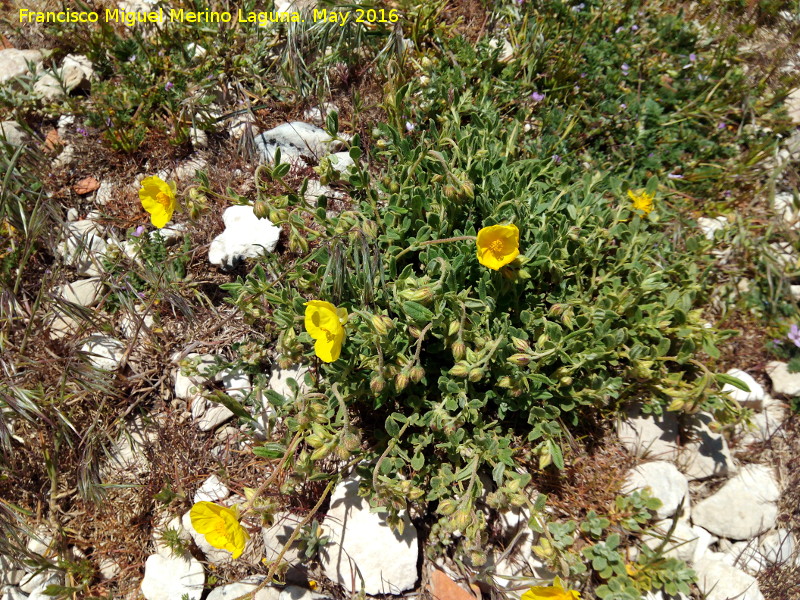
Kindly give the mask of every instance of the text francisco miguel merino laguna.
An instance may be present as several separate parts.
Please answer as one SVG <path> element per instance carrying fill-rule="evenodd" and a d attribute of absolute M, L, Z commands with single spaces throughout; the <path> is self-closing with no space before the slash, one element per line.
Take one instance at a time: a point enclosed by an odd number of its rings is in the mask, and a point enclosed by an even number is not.
<path fill-rule="evenodd" d="M 232 21 L 242 23 L 257 23 L 260 27 L 272 22 L 299 22 L 303 20 L 300 12 L 280 12 L 276 11 L 262 12 L 246 12 L 239 9 L 235 15 L 226 11 L 186 11 L 182 9 L 169 9 L 167 13 L 161 7 L 157 10 L 142 12 L 131 12 L 118 9 L 104 9 L 104 22 L 115 22 L 130 26 L 140 23 L 164 23 L 167 17 L 171 22 L 204 23 L 227 23 Z M 38 23 L 97 23 L 102 13 L 94 12 L 72 11 L 48 12 L 19 9 L 19 22 Z M 323 9 L 314 9 L 312 16 L 314 22 L 324 20 L 344 24 L 350 17 L 351 11 L 334 11 Z"/>

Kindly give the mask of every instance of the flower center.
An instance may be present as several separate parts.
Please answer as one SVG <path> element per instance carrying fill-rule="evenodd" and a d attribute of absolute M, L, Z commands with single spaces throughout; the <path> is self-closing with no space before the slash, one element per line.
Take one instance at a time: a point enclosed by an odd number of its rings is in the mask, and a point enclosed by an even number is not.
<path fill-rule="evenodd" d="M 156 196 L 156 200 L 165 210 L 169 210 L 170 204 L 170 199 L 167 194 L 163 192 L 159 192 Z"/>
<path fill-rule="evenodd" d="M 499 239 L 495 239 L 488 245 L 491 251 L 496 254 L 503 254 L 503 242 Z"/>

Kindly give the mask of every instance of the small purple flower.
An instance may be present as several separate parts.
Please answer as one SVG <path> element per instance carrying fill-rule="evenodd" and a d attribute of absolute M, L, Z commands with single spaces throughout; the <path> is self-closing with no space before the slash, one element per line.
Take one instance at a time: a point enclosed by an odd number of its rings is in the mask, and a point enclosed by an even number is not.
<path fill-rule="evenodd" d="M 726 190 L 723 192 L 723 196 L 727 198 L 728 198 L 732 197 L 733 193 L 729 190 Z"/>
<path fill-rule="evenodd" d="M 145 299 L 146 298 L 146 294 L 144 292 L 140 291 L 141 292 L 137 292 L 137 296 L 141 299 Z"/>
<path fill-rule="evenodd" d="M 562 158 L 560 155 L 556 154 L 554 154 L 553 156 L 552 154 L 552 159 L 556 164 L 560 164 L 562 162 Z"/>
<path fill-rule="evenodd" d="M 722 130 L 726 128 L 726 124 L 723 122 L 719 122 L 717 126 L 718 131 L 719 130 Z"/>
<path fill-rule="evenodd" d="M 572 12 L 578 12 L 585 8 L 585 4 L 583 3 L 581 3 L 571 8 Z"/>
<path fill-rule="evenodd" d="M 688 59 L 689 57 L 689 61 L 693 63 L 696 62 L 697 58 L 697 55 L 694 53 L 690 53 Z"/>
<path fill-rule="evenodd" d="M 682 179 L 685 177 L 681 174 L 675 174 L 671 173 L 666 176 L 670 179 Z"/>
<path fill-rule="evenodd" d="M 630 68 L 628 64 L 627 63 L 623 63 L 621 66 L 621 69 L 626 75 Z"/>
<path fill-rule="evenodd" d="M 778 338 L 771 340 L 772 344 L 776 345 L 777 346 L 782 344 L 784 340 L 780 339 L 776 339 Z"/>
<path fill-rule="evenodd" d="M 581 74 L 580 72 L 580 78 L 582 79 L 587 77 L 587 73 L 586 72 L 582 72 Z"/>
<path fill-rule="evenodd" d="M 626 109 L 627 107 L 628 106 L 624 103 L 621 103 L 620 105 L 620 109 Z"/>
<path fill-rule="evenodd" d="M 635 24 L 631 26 L 631 31 L 637 31 L 639 29 L 638 25 Z"/>
<path fill-rule="evenodd" d="M 75 129 L 77 132 L 85 137 L 88 136 L 88 132 L 86 128 L 82 127 L 79 127 Z"/>
<path fill-rule="evenodd" d="M 133 233 L 132 235 L 135 237 L 139 237 L 144 233 L 145 229 L 144 225 L 139 225 Z"/>
<path fill-rule="evenodd" d="M 168 91 L 172 89 L 174 86 L 173 82 L 170 81 L 165 84 L 164 89 Z"/>
<path fill-rule="evenodd" d="M 793 342 L 795 346 L 800 347 L 800 330 L 796 324 L 793 324 L 790 328 L 789 332 L 786 337 L 792 342 Z"/>
<path fill-rule="evenodd" d="M 544 99 L 545 95 L 544 93 L 537 92 L 533 92 L 530 97 L 535 102 L 540 102 Z"/>
<path fill-rule="evenodd" d="M 618 34 L 625 30 L 626 29 L 622 26 L 620 26 L 615 29 L 615 34 Z"/>
<path fill-rule="evenodd" d="M 648 158 L 650 158 L 654 157 L 654 153 L 652 152 L 651 151 L 648 155 Z"/>
<path fill-rule="evenodd" d="M 111 127 L 112 125 L 112 121 L 110 117 L 107 117 L 106 121 L 106 125 L 107 127 Z"/>
<path fill-rule="evenodd" d="M 406 121 L 405 126 L 406 131 L 409 133 L 413 132 L 415 128 L 415 124 L 409 121 Z"/>

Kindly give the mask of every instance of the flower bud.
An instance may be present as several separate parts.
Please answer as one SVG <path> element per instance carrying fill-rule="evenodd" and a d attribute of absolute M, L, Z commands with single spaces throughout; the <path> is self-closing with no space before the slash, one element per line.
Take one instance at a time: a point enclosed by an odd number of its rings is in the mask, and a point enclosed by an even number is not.
<path fill-rule="evenodd" d="M 487 560 L 486 553 L 479 550 L 472 550 L 469 554 L 470 561 L 474 567 L 480 567 L 486 564 Z"/>
<path fill-rule="evenodd" d="M 548 314 L 549 316 L 554 317 L 559 315 L 565 310 L 566 306 L 565 304 L 555 304 L 550 307 Z"/>
<path fill-rule="evenodd" d="M 284 370 L 289 369 L 293 365 L 293 361 L 289 358 L 284 356 L 281 356 L 277 361 L 279 368 L 284 369 Z"/>
<path fill-rule="evenodd" d="M 404 300 L 412 301 L 420 303 L 426 303 L 432 300 L 434 296 L 433 290 L 428 285 L 414 290 L 405 290 L 399 294 Z"/>
<path fill-rule="evenodd" d="M 487 339 L 485 337 L 479 336 L 477 337 L 476 337 L 474 341 L 476 348 L 481 349 L 485 347 L 487 343 Z"/>
<path fill-rule="evenodd" d="M 526 353 L 532 351 L 527 341 L 516 337 L 512 337 L 512 343 L 516 351 L 522 353 Z"/>
<path fill-rule="evenodd" d="M 415 383 L 419 383 L 423 378 L 425 376 L 425 372 L 424 368 L 419 365 L 415 365 L 417 366 L 412 367 L 410 371 L 410 376 L 411 380 Z"/>
<path fill-rule="evenodd" d="M 316 450 L 310 455 L 310 460 L 315 461 L 320 460 L 326 457 L 331 452 L 332 448 L 332 444 L 326 444 Z"/>
<path fill-rule="evenodd" d="M 455 200 L 458 196 L 458 192 L 455 186 L 449 183 L 444 186 L 443 190 L 445 197 L 449 200 Z"/>
<path fill-rule="evenodd" d="M 523 367 L 528 365 L 531 361 L 531 357 L 526 354 L 519 353 L 513 355 L 508 358 L 508 362 L 516 366 Z"/>
<path fill-rule="evenodd" d="M 454 528 L 463 531 L 470 524 L 471 518 L 470 513 L 468 509 L 462 509 L 456 513 L 454 517 L 451 520 L 452 525 L 453 523 Z"/>
<path fill-rule="evenodd" d="M 385 380 L 381 375 L 376 375 L 371 378 L 370 387 L 371 391 L 375 394 L 381 394 L 385 387 Z"/>
<path fill-rule="evenodd" d="M 441 515 L 446 516 L 452 515 L 455 511 L 457 507 L 457 503 L 451 499 L 446 499 L 439 502 L 436 512 Z"/>
<path fill-rule="evenodd" d="M 341 460 L 348 460 L 350 457 L 350 451 L 342 445 L 337 445 L 334 450 L 337 456 Z"/>
<path fill-rule="evenodd" d="M 390 186 L 392 181 L 386 174 L 381 180 L 381 183 L 385 188 L 389 189 Z M 377 137 L 379 136 L 374 136 Z"/>
<path fill-rule="evenodd" d="M 413 325 L 409 325 L 408 330 L 410 334 L 414 339 L 418 339 L 421 335 L 421 329 Z"/>
<path fill-rule="evenodd" d="M 503 388 L 510 388 L 514 385 L 513 384 L 509 376 L 503 376 L 499 378 L 497 382 L 497 386 Z"/>
<path fill-rule="evenodd" d="M 361 437 L 360 432 L 351 430 L 342 435 L 342 445 L 350 452 L 354 451 L 359 448 L 361 441 Z"/>
<path fill-rule="evenodd" d="M 469 371 L 468 375 L 468 379 L 472 382 L 477 382 L 484 378 L 485 372 L 483 368 L 476 367 Z"/>
<path fill-rule="evenodd" d="M 394 384 L 395 389 L 398 393 L 403 391 L 407 386 L 410 379 L 408 370 L 404 369 L 395 377 Z"/>
<path fill-rule="evenodd" d="M 448 331 L 447 335 L 449 336 L 453 336 L 457 334 L 460 329 L 460 325 L 459 321 L 455 320 L 449 323 L 448 327 Z"/>
<path fill-rule="evenodd" d="M 269 204 L 262 200 L 255 200 L 253 207 L 253 212 L 255 216 L 259 219 L 263 219 L 268 217 L 270 210 Z"/>
<path fill-rule="evenodd" d="M 456 341 L 451 347 L 452 353 L 455 360 L 460 360 L 465 357 L 466 351 L 466 345 L 460 341 Z"/>
<path fill-rule="evenodd" d="M 371 320 L 372 326 L 379 335 L 384 336 L 388 334 L 390 328 L 393 323 L 388 317 L 381 315 L 374 315 Z"/>
<path fill-rule="evenodd" d="M 365 220 L 362 227 L 364 232 L 368 237 L 375 238 L 378 236 L 378 226 L 374 221 L 370 220 Z"/>
<path fill-rule="evenodd" d="M 474 199 L 474 184 L 470 181 L 463 181 L 461 184 L 461 196 L 470 199 Z"/>
<path fill-rule="evenodd" d="M 395 181 L 394 183 L 393 181 L 390 187 L 390 191 L 393 193 L 397 193 L 400 191 L 400 187 L 399 183 Z"/>
<path fill-rule="evenodd" d="M 315 449 L 320 447 L 324 444 L 324 440 L 318 435 L 311 433 L 313 434 L 308 435 L 305 439 L 306 444 Z"/>
<path fill-rule="evenodd" d="M 449 371 L 449 374 L 455 377 L 467 377 L 470 371 L 468 366 L 465 362 L 460 362 L 453 366 Z"/>
<path fill-rule="evenodd" d="M 566 376 L 561 378 L 560 378 L 559 382 L 561 386 L 568 386 L 572 384 L 574 379 L 570 376 Z"/>

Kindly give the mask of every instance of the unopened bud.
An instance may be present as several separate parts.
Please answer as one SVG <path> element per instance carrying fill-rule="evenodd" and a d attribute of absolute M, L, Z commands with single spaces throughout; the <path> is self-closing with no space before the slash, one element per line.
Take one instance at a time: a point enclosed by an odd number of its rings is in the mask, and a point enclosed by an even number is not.
<path fill-rule="evenodd" d="M 477 382 L 484 378 L 485 372 L 482 368 L 476 367 L 469 371 L 468 375 L 468 379 L 472 382 Z"/>
<path fill-rule="evenodd" d="M 373 327 L 378 334 L 382 336 L 386 336 L 393 323 L 392 320 L 385 316 L 381 315 L 376 315 L 371 318 L 371 323 Z"/>
<path fill-rule="evenodd" d="M 373 238 L 377 237 L 378 233 L 378 226 L 374 221 L 370 220 L 365 220 L 362 226 L 364 233 L 369 237 Z"/>
<path fill-rule="evenodd" d="M 553 304 L 548 311 L 548 315 L 553 317 L 561 314 L 565 310 L 566 306 L 565 304 Z"/>
<path fill-rule="evenodd" d="M 508 358 L 508 362 L 516 366 L 523 367 L 528 365 L 531 361 L 531 357 L 526 354 L 519 353 L 513 355 Z"/>
<path fill-rule="evenodd" d="M 410 334 L 414 339 L 418 339 L 421 335 L 421 329 L 413 325 L 409 325 L 408 330 Z"/>
<path fill-rule="evenodd" d="M 451 321 L 448 327 L 448 336 L 453 336 L 457 334 L 460 329 L 460 325 L 459 321 Z"/>
<path fill-rule="evenodd" d="M 457 503 L 451 499 L 447 499 L 440 501 L 436 511 L 439 515 L 447 516 L 452 515 L 455 511 L 457 507 Z"/>
<path fill-rule="evenodd" d="M 410 379 L 408 370 L 404 369 L 395 377 L 394 384 L 395 390 L 398 392 L 402 392 L 406 388 L 408 384 Z"/>
<path fill-rule="evenodd" d="M 461 195 L 469 199 L 474 199 L 474 184 L 470 181 L 463 181 L 461 185 Z"/>
<path fill-rule="evenodd" d="M 458 190 L 451 184 L 449 183 L 444 186 L 444 194 L 447 199 L 452 200 L 456 199 L 458 196 Z"/>
<path fill-rule="evenodd" d="M 341 460 L 348 460 L 350 457 L 350 451 L 342 445 L 337 445 L 334 450 L 337 457 Z"/>
<path fill-rule="evenodd" d="M 514 385 L 513 384 L 509 376 L 503 376 L 498 379 L 497 383 L 498 387 L 505 388 L 510 388 Z"/>
<path fill-rule="evenodd" d="M 415 365 L 417 366 L 412 367 L 410 371 L 410 377 L 413 382 L 418 383 L 422 380 L 425 375 L 425 369 L 419 365 Z"/>
<path fill-rule="evenodd" d="M 456 341 L 451 347 L 452 353 L 455 360 L 460 360 L 465 357 L 466 351 L 466 345 L 460 341 Z"/>
<path fill-rule="evenodd" d="M 370 384 L 370 388 L 372 392 L 376 394 L 380 394 L 384 390 L 385 386 L 385 380 L 381 375 L 377 375 L 371 378 Z"/>
<path fill-rule="evenodd" d="M 563 386 L 568 386 L 572 384 L 573 382 L 573 378 L 569 376 L 565 376 L 565 377 L 560 378 L 559 383 Z"/>
<path fill-rule="evenodd" d="M 253 206 L 253 213 L 258 219 L 262 219 L 267 218 L 270 212 L 270 208 L 267 202 L 260 200 L 256 200 Z"/>
<path fill-rule="evenodd" d="M 426 303 L 432 300 L 434 296 L 433 290 L 428 285 L 414 290 L 405 290 L 399 294 L 403 299 L 420 303 Z"/>
<path fill-rule="evenodd" d="M 310 460 L 315 461 L 320 460 L 326 457 L 331 452 L 332 448 L 332 444 L 326 444 L 315 450 L 310 456 Z"/>
<path fill-rule="evenodd" d="M 361 441 L 361 437 L 359 432 L 350 430 L 342 436 L 342 444 L 347 450 L 352 452 L 359 448 Z"/>
<path fill-rule="evenodd" d="M 312 433 L 312 434 L 306 436 L 305 440 L 306 444 L 315 449 L 320 448 L 324 444 L 324 440 L 318 435 Z"/>
<path fill-rule="evenodd" d="M 460 362 L 453 366 L 449 371 L 449 374 L 455 377 L 467 377 L 470 371 L 470 370 L 467 364 L 462 362 Z"/>
<path fill-rule="evenodd" d="M 522 353 L 526 353 L 532 351 L 527 341 L 516 337 L 512 337 L 512 343 L 516 351 Z"/>

